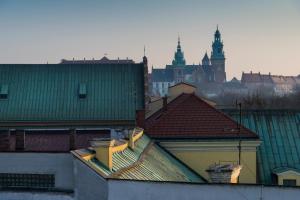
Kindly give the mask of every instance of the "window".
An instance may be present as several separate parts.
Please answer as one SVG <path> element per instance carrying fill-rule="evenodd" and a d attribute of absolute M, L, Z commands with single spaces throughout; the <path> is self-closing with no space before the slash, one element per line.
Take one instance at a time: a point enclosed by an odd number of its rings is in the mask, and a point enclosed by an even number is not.
<path fill-rule="evenodd" d="M 79 85 L 79 98 L 86 98 L 87 92 L 86 84 L 82 83 Z"/>
<path fill-rule="evenodd" d="M 4 84 L 5 85 L 1 85 L 0 88 L 0 99 L 6 99 L 8 95 L 8 85 Z"/>
<path fill-rule="evenodd" d="M 55 184 L 55 176 L 52 174 L 22 174 L 4 173 L 0 173 L 0 187 L 4 187 L 27 188 L 45 188 L 49 189 L 50 188 L 54 188 Z"/>
<path fill-rule="evenodd" d="M 283 185 L 286 186 L 296 186 L 296 180 L 294 179 L 283 179 Z"/>

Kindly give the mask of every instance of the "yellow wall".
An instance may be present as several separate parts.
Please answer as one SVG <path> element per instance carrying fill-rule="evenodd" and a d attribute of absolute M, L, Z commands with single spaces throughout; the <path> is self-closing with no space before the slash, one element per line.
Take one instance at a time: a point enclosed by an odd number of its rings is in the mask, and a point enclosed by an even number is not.
<path fill-rule="evenodd" d="M 204 143 L 204 148 L 201 147 L 201 143 L 197 145 L 197 149 L 193 144 L 193 148 L 189 147 L 187 141 L 182 147 L 178 142 L 175 147 L 169 143 L 167 144 L 162 142 L 161 144 L 178 158 L 206 179 L 210 181 L 208 174 L 206 171 L 211 164 L 217 163 L 226 164 L 230 163 L 237 164 L 238 162 L 238 151 L 237 146 L 231 147 L 227 144 L 222 145 L 221 141 L 217 145 L 213 145 L 208 148 L 207 146 L 208 142 Z M 241 161 L 242 168 L 239 180 L 240 180 L 240 183 L 256 183 L 256 147 L 251 148 L 247 147 L 244 151 L 242 146 Z M 253 146 L 257 146 L 257 144 Z"/>
<path fill-rule="evenodd" d="M 300 174 L 296 172 L 292 171 L 286 171 L 286 172 L 279 174 L 277 174 L 278 178 L 278 185 L 283 185 L 283 179 L 292 179 L 296 180 L 296 185 L 299 186 L 300 186 Z"/>
<path fill-rule="evenodd" d="M 177 97 L 179 95 L 183 93 L 187 93 L 190 94 L 195 92 L 196 91 L 196 87 L 191 86 L 183 83 L 179 84 L 178 84 L 172 87 L 169 87 L 169 91 L 168 92 L 169 96 L 173 97 Z"/>

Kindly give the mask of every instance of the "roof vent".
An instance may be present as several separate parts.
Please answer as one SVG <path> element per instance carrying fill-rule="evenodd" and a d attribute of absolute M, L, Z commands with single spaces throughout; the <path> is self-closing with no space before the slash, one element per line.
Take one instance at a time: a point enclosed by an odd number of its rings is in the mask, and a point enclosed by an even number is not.
<path fill-rule="evenodd" d="M 205 171 L 207 171 L 210 177 L 212 183 L 238 183 L 238 178 L 240 174 L 242 167 L 241 165 L 225 164 L 216 164 L 209 166 L 209 168 Z"/>
<path fill-rule="evenodd" d="M 8 95 L 8 85 L 4 84 L 2 86 L 1 84 L 0 91 L 0 99 L 6 99 Z"/>
<path fill-rule="evenodd" d="M 128 143 L 126 141 L 122 140 L 115 140 L 110 138 L 102 139 L 104 138 L 98 139 L 97 138 L 90 141 L 90 142 L 93 149 L 95 150 L 96 154 L 95 156 L 98 161 L 100 162 L 110 170 L 114 169 L 113 168 L 113 155 L 114 153 L 123 151 L 128 147 Z"/>
<path fill-rule="evenodd" d="M 86 84 L 82 83 L 79 85 L 79 92 L 78 90 L 79 94 L 78 93 L 79 97 L 80 98 L 82 98 L 80 99 L 85 98 L 86 98 L 87 92 Z"/>

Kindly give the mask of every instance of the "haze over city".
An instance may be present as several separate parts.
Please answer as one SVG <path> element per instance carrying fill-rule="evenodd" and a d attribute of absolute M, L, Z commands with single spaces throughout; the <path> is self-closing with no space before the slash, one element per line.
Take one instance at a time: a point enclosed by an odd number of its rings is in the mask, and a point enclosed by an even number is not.
<path fill-rule="evenodd" d="M 142 60 L 144 44 L 149 62 L 149 68 L 153 66 L 162 68 L 171 63 L 176 49 L 178 35 L 180 35 L 182 48 L 188 64 L 198 64 L 206 51 L 210 54 L 213 37 L 217 24 L 222 35 L 226 60 L 227 79 L 231 79 L 234 76 L 240 78 L 242 71 L 248 72 L 250 71 L 283 75 L 298 75 L 300 67 L 300 2 L 296 0 L 269 0 L 237 1 L 233 0 L 223 1 L 200 1 L 196 0 L 184 1 L 179 0 L 167 1 L 154 0 L 150 1 L 123 1 L 119 0 L 103 1 L 55 0 L 47 1 L 29 0 L 25 1 L 19 0 L 0 0 L 0 24 L 1 28 L 0 47 L 0 63 L 58 63 L 62 58 L 71 59 L 83 59 L 100 58 L 106 54 L 111 58 L 131 58 L 138 62 Z"/>

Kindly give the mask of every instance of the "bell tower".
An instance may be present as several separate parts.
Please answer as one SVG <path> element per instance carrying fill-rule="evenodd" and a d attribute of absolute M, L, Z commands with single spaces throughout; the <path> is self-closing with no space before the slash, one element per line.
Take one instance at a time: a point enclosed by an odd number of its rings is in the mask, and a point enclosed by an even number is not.
<path fill-rule="evenodd" d="M 185 66 L 186 62 L 184 58 L 184 54 L 181 48 L 180 39 L 180 37 L 178 37 L 177 51 L 175 52 L 174 56 L 174 60 L 172 61 L 172 65 L 177 66 Z"/>
<path fill-rule="evenodd" d="M 222 83 L 226 81 L 225 62 L 225 57 L 223 49 L 223 42 L 221 39 L 221 35 L 217 25 L 217 29 L 215 32 L 214 36 L 214 40 L 212 44 L 211 61 L 212 69 L 214 73 L 214 81 L 218 83 Z"/>

